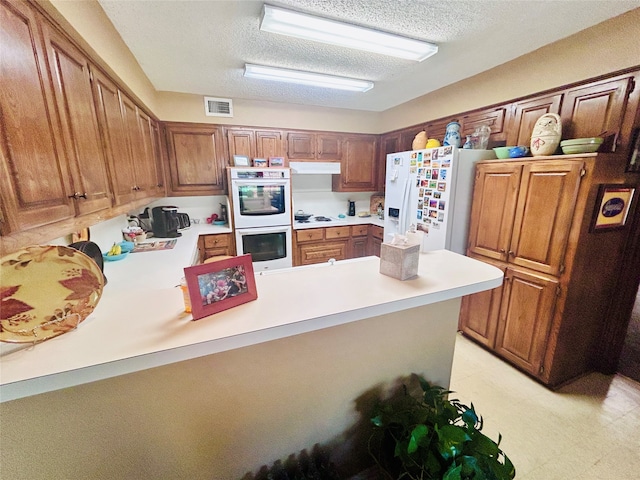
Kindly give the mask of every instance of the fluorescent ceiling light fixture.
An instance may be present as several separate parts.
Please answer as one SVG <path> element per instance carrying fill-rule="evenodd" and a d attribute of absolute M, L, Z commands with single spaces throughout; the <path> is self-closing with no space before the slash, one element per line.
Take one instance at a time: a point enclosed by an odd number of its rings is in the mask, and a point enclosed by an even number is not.
<path fill-rule="evenodd" d="M 264 31 L 335 45 L 387 55 L 410 60 L 421 61 L 437 53 L 439 47 L 434 44 L 396 35 L 297 12 L 268 5 L 264 5 L 263 16 L 260 29 Z"/>
<path fill-rule="evenodd" d="M 287 69 L 249 64 L 245 64 L 245 69 L 244 76 L 252 78 L 285 82 L 327 88 L 361 92 L 365 92 L 373 88 L 374 83 L 369 81 L 348 78 Z"/>

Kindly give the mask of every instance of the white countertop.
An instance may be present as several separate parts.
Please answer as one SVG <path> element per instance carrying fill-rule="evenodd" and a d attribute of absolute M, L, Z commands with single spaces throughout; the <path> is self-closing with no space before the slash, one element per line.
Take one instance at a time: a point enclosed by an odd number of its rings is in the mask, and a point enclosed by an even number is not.
<path fill-rule="evenodd" d="M 130 254 L 122 261 L 105 263 L 105 274 L 108 280 L 97 308 L 76 330 L 36 345 L 1 344 L 1 372 L 0 401 L 6 401 L 220 352 L 454 298 L 499 286 L 502 281 L 502 271 L 487 264 L 444 250 L 421 254 L 418 277 L 404 282 L 379 274 L 379 258 L 371 257 L 275 271 L 256 276 L 257 300 L 196 321 L 183 311 L 182 292 L 177 286 L 183 274 L 183 268 L 192 264 L 198 236 L 202 234 L 229 233 L 231 229 L 206 225 L 196 225 L 182 233 L 174 249 Z"/>

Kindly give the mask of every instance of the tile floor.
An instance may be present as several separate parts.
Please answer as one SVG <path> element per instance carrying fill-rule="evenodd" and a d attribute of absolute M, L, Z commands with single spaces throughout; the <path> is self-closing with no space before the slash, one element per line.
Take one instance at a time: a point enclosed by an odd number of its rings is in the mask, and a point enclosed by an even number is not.
<path fill-rule="evenodd" d="M 455 396 L 468 406 L 472 401 L 477 412 L 484 418 L 483 432 L 495 441 L 502 434 L 501 447 L 515 464 L 517 480 L 563 480 L 577 478 L 584 480 L 636 480 L 640 478 L 640 384 L 622 375 L 609 376 L 594 373 L 579 379 L 555 392 L 549 390 L 459 334 L 456 342 L 451 383 Z"/>

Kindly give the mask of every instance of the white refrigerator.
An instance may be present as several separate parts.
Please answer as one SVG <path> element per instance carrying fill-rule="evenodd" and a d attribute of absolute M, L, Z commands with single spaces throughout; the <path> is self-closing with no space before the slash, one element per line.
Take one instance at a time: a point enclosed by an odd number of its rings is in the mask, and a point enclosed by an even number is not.
<path fill-rule="evenodd" d="M 453 146 L 445 146 L 436 148 L 387 154 L 385 195 L 384 242 L 390 242 L 395 234 L 403 234 L 409 231 L 421 231 L 422 251 L 446 249 L 462 254 L 466 253 L 469 221 L 475 172 L 475 161 L 497 158 L 492 150 L 475 150 L 459 149 Z"/>

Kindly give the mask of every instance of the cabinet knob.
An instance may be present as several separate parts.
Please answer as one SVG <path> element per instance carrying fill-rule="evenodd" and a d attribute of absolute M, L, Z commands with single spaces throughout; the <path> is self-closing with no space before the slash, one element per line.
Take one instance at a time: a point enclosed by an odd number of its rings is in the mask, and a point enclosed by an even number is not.
<path fill-rule="evenodd" d="M 502 254 L 506 253 L 505 249 L 501 248 L 499 249 L 500 253 L 504 253 Z"/>
<path fill-rule="evenodd" d="M 513 251 L 509 251 L 508 254 L 509 256 L 513 256 L 515 255 Z"/>

